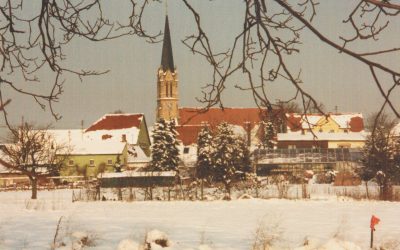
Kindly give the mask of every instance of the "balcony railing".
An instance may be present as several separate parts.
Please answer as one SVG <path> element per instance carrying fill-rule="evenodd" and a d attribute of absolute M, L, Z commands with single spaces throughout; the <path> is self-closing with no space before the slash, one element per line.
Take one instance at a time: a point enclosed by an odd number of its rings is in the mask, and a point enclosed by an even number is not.
<path fill-rule="evenodd" d="M 360 149 L 341 148 L 329 149 L 317 149 L 305 148 L 303 149 L 281 149 L 267 150 L 259 149 L 254 152 L 254 160 L 259 164 L 286 164 L 309 163 L 333 163 L 341 161 L 345 161 L 356 162 L 360 161 L 362 154 Z"/>

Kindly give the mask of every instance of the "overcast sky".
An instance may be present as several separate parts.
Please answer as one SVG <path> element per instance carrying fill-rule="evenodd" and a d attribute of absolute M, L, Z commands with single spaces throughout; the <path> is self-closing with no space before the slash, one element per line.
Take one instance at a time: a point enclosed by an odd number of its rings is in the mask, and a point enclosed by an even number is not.
<path fill-rule="evenodd" d="M 151 44 L 132 36 L 106 42 L 96 43 L 79 40 L 72 43 L 66 51 L 69 63 L 78 68 L 105 70 L 111 70 L 107 75 L 89 77 L 82 82 L 74 77 L 69 77 L 65 83 L 63 96 L 54 108 L 64 117 L 56 123 L 48 111 L 43 112 L 31 99 L 12 95 L 13 101 L 9 106 L 12 122 L 17 123 L 22 119 L 39 124 L 47 124 L 52 123 L 55 128 L 79 128 L 83 119 L 84 128 L 105 114 L 117 110 L 132 113 L 145 113 L 148 124 L 154 123 L 156 104 L 156 73 L 160 64 L 162 43 Z M 323 103 L 328 111 L 334 111 L 336 105 L 341 112 L 361 112 L 366 115 L 377 110 L 383 101 L 379 94 L 366 67 L 326 46 L 311 34 L 304 32 L 300 55 L 291 59 L 290 66 L 295 70 L 302 69 L 302 76 L 304 87 Z M 180 106 L 202 106 L 194 98 L 201 96 L 201 87 L 211 80 L 211 70 L 204 59 L 193 55 L 180 41 L 195 31 L 193 18 L 180 0 L 169 0 L 168 11 L 173 47 L 174 59 L 179 75 Z M 242 26 L 244 12 L 242 0 L 218 0 L 214 1 L 196 0 L 194 6 L 200 12 L 203 25 L 216 49 L 223 49 L 230 45 Z M 338 41 L 339 34 L 347 34 L 348 30 L 342 21 L 357 1 L 340 0 L 323 0 L 318 7 L 318 14 L 313 23 L 327 36 Z M 144 26 L 146 30 L 156 33 L 164 29 L 165 5 L 160 3 L 152 3 L 145 14 Z M 391 47 L 399 47 L 400 24 L 392 22 L 391 27 L 377 43 L 357 44 L 359 48 L 373 50 L 382 46 Z M 245 93 L 233 88 L 228 89 L 223 99 L 225 106 L 244 107 L 254 106 L 250 93 Z M 271 85 L 271 99 L 283 99 L 294 92 L 286 82 Z M 107 10 L 112 17 L 125 16 L 127 9 L 119 2 L 114 1 Z M 399 55 L 380 57 L 381 62 L 390 65 L 399 65 Z M 230 86 L 243 83 L 241 75 L 235 75 L 229 82 Z M 399 97 L 394 104 L 399 107 Z M 5 123 L 0 119 L 0 126 Z"/>

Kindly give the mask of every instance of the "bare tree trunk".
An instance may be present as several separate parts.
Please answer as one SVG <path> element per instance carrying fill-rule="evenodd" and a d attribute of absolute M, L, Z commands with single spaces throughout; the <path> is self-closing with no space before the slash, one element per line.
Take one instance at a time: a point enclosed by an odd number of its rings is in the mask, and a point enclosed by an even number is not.
<path fill-rule="evenodd" d="M 365 181 L 366 193 L 366 198 L 369 199 L 369 192 L 368 185 L 368 181 Z"/>
<path fill-rule="evenodd" d="M 133 191 L 132 187 L 129 187 L 129 201 L 133 201 L 134 197 L 133 195 Z"/>
<path fill-rule="evenodd" d="M 204 179 L 201 179 L 201 200 L 204 200 Z"/>
<path fill-rule="evenodd" d="M 228 195 L 229 201 L 231 198 L 231 189 L 230 184 L 226 183 L 225 182 L 225 187 Z"/>
<path fill-rule="evenodd" d="M 34 177 L 30 177 L 31 184 L 32 188 L 32 192 L 31 199 L 37 199 L 37 180 L 36 176 L 32 176 Z"/>
<path fill-rule="evenodd" d="M 120 188 L 119 187 L 117 193 L 118 191 L 118 200 L 121 201 L 122 201 L 122 197 L 123 199 L 122 194 L 122 189 Z"/>

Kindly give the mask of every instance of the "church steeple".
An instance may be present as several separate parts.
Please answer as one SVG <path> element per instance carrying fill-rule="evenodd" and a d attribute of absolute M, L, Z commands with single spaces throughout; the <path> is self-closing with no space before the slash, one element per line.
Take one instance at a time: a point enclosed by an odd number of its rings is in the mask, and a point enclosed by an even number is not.
<path fill-rule="evenodd" d="M 164 71 L 168 70 L 168 69 L 172 72 L 174 72 L 174 65 L 172 47 L 170 32 L 168 17 L 168 15 L 166 15 L 164 33 L 163 46 L 162 51 L 161 66 Z"/>
<path fill-rule="evenodd" d="M 175 69 L 173 58 L 171 38 L 169 25 L 168 16 L 166 16 L 165 21 L 164 38 L 162 51 L 161 64 L 160 68 L 158 69 L 157 78 L 157 120 L 161 119 L 168 120 L 179 120 L 178 100 L 179 102 L 178 91 L 178 74 L 177 69 Z"/>

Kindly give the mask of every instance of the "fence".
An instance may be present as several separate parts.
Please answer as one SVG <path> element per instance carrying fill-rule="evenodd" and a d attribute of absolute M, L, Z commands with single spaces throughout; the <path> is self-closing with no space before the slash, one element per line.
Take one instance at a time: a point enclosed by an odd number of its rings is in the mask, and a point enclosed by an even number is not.
<path fill-rule="evenodd" d="M 378 200 L 380 191 L 379 187 L 375 185 L 368 185 L 368 192 L 365 185 L 353 186 L 336 186 L 329 184 L 288 184 L 286 181 L 281 183 L 273 184 L 249 185 L 245 183 L 233 186 L 231 196 L 234 199 L 252 198 L 250 197 L 265 199 L 281 198 L 288 199 L 308 199 L 327 200 L 327 199 L 348 197 L 354 199 L 360 200 L 365 199 Z M 157 200 L 163 201 L 184 200 L 218 200 L 226 198 L 226 194 L 223 186 L 219 186 L 207 187 L 203 189 L 203 195 L 199 185 L 183 185 L 185 186 L 144 188 L 115 188 L 101 189 L 97 194 L 94 189 L 90 190 L 80 190 L 74 193 L 74 201 L 110 200 L 136 201 Z M 400 186 L 393 186 L 393 200 L 400 201 Z"/>

